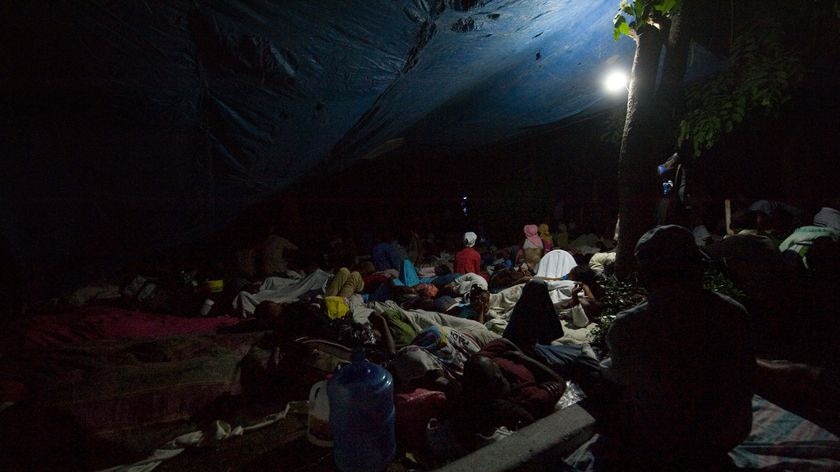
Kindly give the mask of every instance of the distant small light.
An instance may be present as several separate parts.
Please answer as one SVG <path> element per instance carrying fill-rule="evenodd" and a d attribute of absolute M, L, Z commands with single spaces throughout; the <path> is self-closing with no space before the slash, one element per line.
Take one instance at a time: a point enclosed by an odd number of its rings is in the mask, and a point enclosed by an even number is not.
<path fill-rule="evenodd" d="M 462 199 L 462 200 L 466 200 L 469 198 L 467 196 L 463 196 Z"/>
<path fill-rule="evenodd" d="M 614 71 L 607 75 L 604 81 L 604 87 L 610 92 L 619 92 L 625 90 L 627 90 L 628 78 L 627 74 L 621 71 Z"/>

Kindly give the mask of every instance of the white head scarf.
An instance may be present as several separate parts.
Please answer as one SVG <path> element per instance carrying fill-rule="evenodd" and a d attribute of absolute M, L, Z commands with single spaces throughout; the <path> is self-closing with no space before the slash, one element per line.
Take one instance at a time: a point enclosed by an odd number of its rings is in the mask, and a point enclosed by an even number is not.
<path fill-rule="evenodd" d="M 465 247 L 473 247 L 475 244 L 477 239 L 477 235 L 473 232 L 466 232 L 463 237 L 463 239 Z"/>

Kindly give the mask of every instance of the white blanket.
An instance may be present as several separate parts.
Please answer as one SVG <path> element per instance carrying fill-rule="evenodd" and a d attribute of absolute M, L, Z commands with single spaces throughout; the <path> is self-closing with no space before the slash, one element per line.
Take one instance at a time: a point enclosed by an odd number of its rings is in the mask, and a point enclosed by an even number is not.
<path fill-rule="evenodd" d="M 548 279 L 560 279 L 567 275 L 577 264 L 573 256 L 567 251 L 560 249 L 555 249 L 544 255 L 536 266 L 536 277 Z"/>
<path fill-rule="evenodd" d="M 521 284 L 512 286 L 490 295 L 488 318 L 493 319 L 498 319 L 507 320 L 510 316 L 511 312 L 521 296 L 524 284 Z M 554 305 L 556 314 L 559 314 L 568 308 L 569 303 L 573 297 L 571 292 L 576 282 L 568 280 L 547 280 L 549 294 Z"/>
<path fill-rule="evenodd" d="M 323 290 L 332 275 L 319 269 L 300 280 L 275 277 L 267 277 L 255 295 L 242 290 L 233 301 L 233 308 L 243 317 L 251 316 L 258 304 L 264 301 L 271 301 L 279 303 L 289 303 L 293 302 L 306 293 L 313 290 Z"/>
<path fill-rule="evenodd" d="M 392 300 L 382 302 L 374 302 L 369 304 L 370 308 L 378 313 L 391 309 L 397 310 L 403 314 L 406 320 L 418 331 L 432 326 L 443 326 L 450 327 L 469 335 L 476 340 L 479 346 L 483 346 L 489 342 L 500 337 L 498 334 L 492 332 L 479 322 L 472 320 L 457 317 L 441 313 L 422 310 L 407 310 L 402 308 Z"/>

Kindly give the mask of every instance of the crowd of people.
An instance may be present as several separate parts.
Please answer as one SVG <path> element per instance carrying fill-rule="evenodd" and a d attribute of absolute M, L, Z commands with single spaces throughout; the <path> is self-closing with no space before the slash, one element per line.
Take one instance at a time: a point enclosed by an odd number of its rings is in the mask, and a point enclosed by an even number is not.
<path fill-rule="evenodd" d="M 614 240 L 601 234 L 573 234 L 566 224 L 524 224 L 520 244 L 494 245 L 486 236 L 470 230 L 462 234 L 460 248 L 443 247 L 434 235 L 412 231 L 402 240 L 384 230 L 368 251 L 360 251 L 348 236 L 334 237 L 315 257 L 274 229 L 255 245 L 239 249 L 214 273 L 178 272 L 184 297 L 170 287 L 168 297 L 142 296 L 148 281 L 121 293 L 136 304 L 168 298 L 169 302 L 150 307 L 192 307 L 192 313 L 245 318 L 231 330 L 273 330 L 278 352 L 301 339 L 325 339 L 348 347 L 365 346 L 369 359 L 387 366 L 395 376 L 398 430 L 405 445 L 433 459 L 463 453 L 552 413 L 571 381 L 592 398 L 606 437 L 641 469 L 670 468 L 690 463 L 705 471 L 725 466 L 727 452 L 745 438 L 751 425 L 750 398 L 757 387 L 785 392 L 776 379 L 800 376 L 810 394 L 828 408 L 837 408 L 828 392 L 837 392 L 836 345 L 840 264 L 840 210 L 823 206 L 808 223 L 789 229 L 791 219 L 783 206 L 760 203 L 736 215 L 727 227 L 709 231 L 698 219 L 693 227 L 666 225 L 654 228 L 639 239 L 634 252 L 648 300 L 616 316 L 601 349 L 569 334 L 596 324 L 603 310 L 604 282 L 615 260 Z M 744 294 L 739 301 L 703 289 L 704 273 L 710 266 L 722 271 Z M 798 362 L 785 365 L 770 361 L 780 359 Z"/>

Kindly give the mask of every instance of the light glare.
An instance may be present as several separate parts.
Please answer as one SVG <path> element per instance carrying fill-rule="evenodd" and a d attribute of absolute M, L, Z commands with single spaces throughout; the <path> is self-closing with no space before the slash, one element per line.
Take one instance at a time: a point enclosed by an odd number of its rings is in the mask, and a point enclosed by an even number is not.
<path fill-rule="evenodd" d="M 604 85 L 606 89 L 610 92 L 618 92 L 627 89 L 628 77 L 624 72 L 620 71 L 614 71 L 607 75 L 604 81 Z"/>

